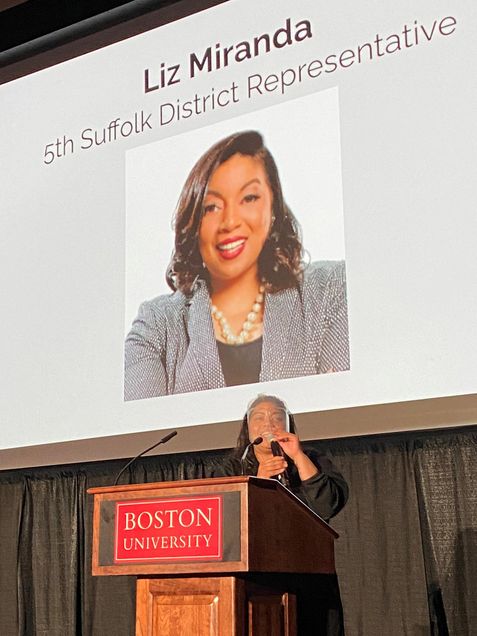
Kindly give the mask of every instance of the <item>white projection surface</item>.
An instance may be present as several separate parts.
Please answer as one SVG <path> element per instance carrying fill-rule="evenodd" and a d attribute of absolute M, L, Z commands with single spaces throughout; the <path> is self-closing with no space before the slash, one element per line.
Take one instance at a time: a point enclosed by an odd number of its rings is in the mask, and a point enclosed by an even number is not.
<path fill-rule="evenodd" d="M 249 399 L 261 391 L 280 395 L 294 412 L 305 414 L 476 393 L 477 370 L 476 125 L 477 88 L 472 63 L 476 53 L 477 12 L 471 0 L 377 3 L 373 1 L 329 3 L 318 0 L 234 0 L 0 86 L 0 210 L 2 322 L 0 422 L 4 449 L 239 420 Z M 312 260 L 343 259 L 346 263 L 351 370 L 125 402 L 123 398 L 124 339 L 141 301 L 168 292 L 163 279 L 172 248 L 171 221 L 182 184 L 200 154 L 228 133 L 248 129 L 261 131 L 278 164 L 287 201 L 302 226 L 305 246 Z"/>

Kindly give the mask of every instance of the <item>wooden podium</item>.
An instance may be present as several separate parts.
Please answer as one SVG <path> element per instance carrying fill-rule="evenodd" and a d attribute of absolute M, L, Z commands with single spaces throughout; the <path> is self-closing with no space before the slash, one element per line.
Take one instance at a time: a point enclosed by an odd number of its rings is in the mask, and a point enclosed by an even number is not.
<path fill-rule="evenodd" d="M 230 477 L 95 488 L 87 492 L 94 494 L 93 575 L 137 575 L 136 620 L 136 636 L 178 636 L 181 632 L 193 636 L 296 635 L 296 599 L 287 587 L 285 573 L 334 574 L 334 540 L 338 536 L 327 524 L 277 481 L 252 477 Z"/>

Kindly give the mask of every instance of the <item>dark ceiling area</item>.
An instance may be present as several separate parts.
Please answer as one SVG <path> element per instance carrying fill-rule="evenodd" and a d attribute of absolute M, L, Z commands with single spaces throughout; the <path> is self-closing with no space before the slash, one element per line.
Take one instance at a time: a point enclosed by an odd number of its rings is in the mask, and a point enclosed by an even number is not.
<path fill-rule="evenodd" d="M 101 23 L 109 26 L 124 20 L 142 15 L 150 11 L 175 4 L 178 0 L 30 0 L 18 3 L 12 0 L 0 3 L 0 52 L 6 51 L 52 34 L 61 30 L 94 18 L 102 18 Z"/>

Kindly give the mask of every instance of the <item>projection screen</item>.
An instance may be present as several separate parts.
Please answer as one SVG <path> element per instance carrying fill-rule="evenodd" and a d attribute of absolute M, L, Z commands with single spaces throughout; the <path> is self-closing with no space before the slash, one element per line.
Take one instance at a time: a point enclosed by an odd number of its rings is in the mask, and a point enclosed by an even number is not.
<path fill-rule="evenodd" d="M 249 400 L 258 393 L 279 394 L 302 419 L 307 437 L 352 435 L 396 429 L 396 416 L 385 405 L 401 404 L 400 429 L 474 422 L 477 353 L 475 121 L 476 86 L 468 64 L 475 52 L 476 11 L 471 1 L 373 2 L 329 4 L 318 0 L 233 0 L 7 82 L 0 87 L 2 200 L 1 209 L 3 322 L 1 420 L 4 467 L 44 462 L 44 456 L 21 460 L 22 449 L 86 440 L 77 452 L 61 451 L 51 463 L 132 454 L 110 441 L 162 429 L 185 428 L 175 450 L 219 446 L 230 441 Z M 302 247 L 302 265 L 294 283 L 286 283 L 281 269 L 285 247 L 264 275 L 263 330 L 257 379 L 243 384 L 225 380 L 209 301 L 219 287 L 215 284 L 248 258 L 253 266 L 269 242 L 280 243 L 294 217 Z M 239 229 L 208 239 L 204 227 L 220 206 L 229 181 L 219 181 L 218 192 L 209 185 L 237 157 L 247 157 L 259 175 L 239 203 L 252 207 L 265 194 L 270 200 L 261 229 L 255 216 Z M 278 169 L 280 195 L 263 163 L 240 149 L 207 171 L 215 146 L 248 132 L 258 134 Z M 417 421 L 406 404 L 414 405 L 426 415 Z M 442 417 L 442 410 L 462 416 Z"/>

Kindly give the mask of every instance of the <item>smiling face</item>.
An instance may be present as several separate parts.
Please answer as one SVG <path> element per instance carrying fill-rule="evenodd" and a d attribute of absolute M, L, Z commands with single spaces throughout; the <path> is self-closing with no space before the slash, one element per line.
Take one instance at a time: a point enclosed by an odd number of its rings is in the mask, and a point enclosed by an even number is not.
<path fill-rule="evenodd" d="M 209 273 L 213 290 L 235 282 L 244 277 L 258 279 L 258 259 L 271 227 L 273 197 L 262 161 L 251 156 L 236 154 L 223 163 L 212 173 L 204 199 L 204 211 L 199 230 L 199 248 L 202 259 Z"/>

